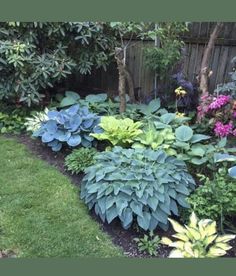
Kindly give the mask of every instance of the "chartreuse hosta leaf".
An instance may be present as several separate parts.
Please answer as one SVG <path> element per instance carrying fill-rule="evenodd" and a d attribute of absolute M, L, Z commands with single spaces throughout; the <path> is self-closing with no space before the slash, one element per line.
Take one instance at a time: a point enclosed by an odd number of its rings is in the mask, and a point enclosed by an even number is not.
<path fill-rule="evenodd" d="M 216 222 L 209 219 L 204 219 L 199 221 L 197 217 L 193 211 L 190 217 L 189 225 L 182 226 L 174 220 L 170 219 L 169 220 L 177 234 L 171 235 L 178 240 L 174 241 L 168 238 L 163 237 L 161 242 L 164 244 L 176 249 L 172 250 L 169 256 L 171 258 L 203 258 L 208 257 L 212 258 L 221 256 L 225 255 L 227 250 L 231 249 L 231 246 L 226 243 L 231 240 L 235 239 L 235 235 L 228 235 L 218 236 L 216 228 Z"/>
<path fill-rule="evenodd" d="M 175 155 L 176 151 L 172 148 L 170 148 L 173 143 L 175 140 L 175 136 L 171 128 L 159 129 L 157 130 L 153 124 L 149 123 L 148 127 L 144 128 L 143 133 L 139 135 L 135 138 L 135 143 L 131 146 L 134 148 L 150 147 L 155 150 L 158 149 L 163 149 L 169 155 Z"/>
<path fill-rule="evenodd" d="M 116 119 L 115 117 L 111 116 L 103 116 L 99 125 L 103 130 L 103 132 L 101 133 L 95 134 L 91 134 L 92 137 L 94 137 L 99 140 L 106 140 L 110 142 L 113 146 L 117 145 L 121 146 L 125 146 L 132 143 L 137 136 L 143 132 L 140 128 L 142 126 L 142 122 L 135 122 L 132 120 L 128 118 L 122 119 Z"/>
<path fill-rule="evenodd" d="M 194 180 L 188 172 L 184 162 L 168 155 L 163 150 L 141 149 L 126 149 L 116 146 L 110 151 L 102 152 L 94 157 L 96 163 L 85 170 L 86 174 L 81 185 L 81 197 L 86 203 L 90 209 L 94 207 L 96 213 L 104 221 L 111 222 L 116 218 L 120 220 L 125 229 L 129 228 L 135 220 L 143 230 L 153 230 L 157 227 L 162 227 L 165 231 L 168 227 L 168 218 L 171 213 L 178 215 L 178 206 L 187 207 L 186 198 L 195 186 Z M 181 225 L 180 230 L 184 229 Z"/>

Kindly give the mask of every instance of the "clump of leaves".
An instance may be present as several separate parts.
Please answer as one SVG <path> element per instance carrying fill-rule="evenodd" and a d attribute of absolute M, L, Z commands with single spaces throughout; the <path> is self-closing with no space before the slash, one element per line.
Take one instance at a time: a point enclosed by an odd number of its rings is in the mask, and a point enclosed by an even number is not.
<path fill-rule="evenodd" d="M 110 151 L 100 153 L 95 156 L 96 163 L 84 170 L 86 174 L 81 185 L 81 197 L 90 209 L 94 208 L 97 215 L 99 215 L 103 222 L 111 223 L 116 217 L 120 220 L 124 228 L 127 229 L 132 225 L 133 221 L 137 221 L 138 226 L 145 230 L 154 230 L 157 226 L 167 230 L 168 226 L 167 218 L 172 213 L 178 216 L 178 205 L 185 207 L 189 207 L 186 198 L 195 187 L 195 183 L 192 177 L 188 172 L 184 162 L 166 154 L 165 152 L 160 150 L 156 151 L 149 149 L 126 149 L 116 146 Z"/>
<path fill-rule="evenodd" d="M 158 235 L 154 235 L 153 231 L 150 231 L 149 235 L 144 234 L 143 238 L 134 238 L 134 241 L 137 243 L 139 251 L 142 252 L 146 252 L 150 255 L 153 256 L 157 256 L 157 249 L 159 248 L 161 240 L 159 236 Z"/>
<path fill-rule="evenodd" d="M 93 164 L 94 164 L 94 157 L 97 152 L 96 149 L 92 148 L 85 148 L 81 147 L 83 148 L 75 149 L 72 152 L 72 153 L 65 157 L 65 165 L 67 168 L 67 170 L 72 172 L 72 174 L 78 174 L 82 172 L 84 172 L 85 169 Z"/>
<path fill-rule="evenodd" d="M 123 119 L 118 119 L 112 116 L 103 116 L 99 125 L 103 130 L 104 131 L 101 133 L 95 134 L 91 134 L 92 137 L 94 137 L 99 140 L 104 140 L 108 141 L 114 146 L 116 145 L 125 147 L 132 143 L 134 140 L 142 131 L 140 128 L 142 124 L 141 122 L 135 122 L 131 119 L 127 118 Z"/>
<path fill-rule="evenodd" d="M 47 109 L 46 107 L 44 111 L 36 112 L 34 112 L 31 117 L 24 118 L 26 122 L 24 124 L 28 132 L 33 132 L 39 129 L 42 123 L 48 121 L 49 118 L 48 118 L 47 114 L 49 110 L 48 111 L 48 107 Z"/>
<path fill-rule="evenodd" d="M 157 131 L 153 125 L 150 122 L 148 127 L 144 128 L 142 135 L 141 133 L 135 140 L 137 141 L 131 146 L 134 148 L 139 148 L 150 147 L 154 150 L 159 149 L 163 149 L 167 153 L 171 155 L 172 153 L 172 155 L 176 153 L 173 149 L 170 149 L 171 145 L 175 140 L 175 136 L 171 128 L 167 128 Z"/>
<path fill-rule="evenodd" d="M 25 130 L 24 122 L 25 124 L 25 118 L 17 114 L 9 114 L 0 112 L 0 133 L 4 134 L 9 133 L 19 134 Z"/>
<path fill-rule="evenodd" d="M 181 57 L 182 49 L 184 43 L 181 38 L 181 34 L 182 34 L 188 30 L 186 23 L 180 22 L 161 22 L 157 24 L 155 29 L 147 33 L 147 36 L 152 39 L 159 38 L 160 43 L 160 47 L 149 47 L 145 49 L 144 54 L 145 60 L 147 67 L 156 72 L 159 78 L 162 79 L 165 77 L 168 72 Z"/>
<path fill-rule="evenodd" d="M 205 219 L 199 220 L 193 211 L 190 217 L 190 221 L 188 225 L 183 226 L 171 219 L 169 220 L 173 227 L 176 232 L 177 233 L 171 236 L 178 241 L 173 241 L 168 238 L 164 237 L 162 239 L 162 243 L 171 247 L 176 248 L 170 252 L 169 258 L 203 258 L 207 257 L 213 258 L 225 255 L 227 250 L 233 248 L 226 243 L 231 240 L 235 239 L 235 235 L 228 235 L 218 236 L 216 226 L 216 222 L 209 219 Z"/>
<path fill-rule="evenodd" d="M 41 137 L 43 143 L 45 143 L 55 151 L 59 151 L 62 147 L 63 142 L 72 147 L 76 146 L 81 145 L 85 147 L 91 147 L 94 138 L 88 135 L 92 132 L 95 132 L 100 119 L 97 115 L 90 112 L 87 107 L 80 107 L 80 105 L 76 104 L 67 109 L 59 111 L 54 110 L 47 112 L 48 121 L 42 123 L 39 129 L 34 132 L 33 135 L 35 137 Z"/>
<path fill-rule="evenodd" d="M 223 227 L 223 223 L 225 219 L 229 216 L 235 215 L 236 211 L 236 185 L 235 180 L 229 177 L 227 173 L 226 169 L 221 169 L 215 174 L 214 179 L 210 179 L 210 178 L 203 175 L 199 175 L 201 180 L 204 184 L 198 187 L 192 195 L 187 199 L 190 204 L 192 208 L 200 218 L 209 217 L 216 220 L 220 223 L 222 229 Z"/>
<path fill-rule="evenodd" d="M 0 25 L 1 30 L 0 37 L 1 72 L 0 91 L 0 99 L 10 99 L 19 101 L 30 106 L 33 104 L 39 104 L 43 97 L 46 89 L 53 86 L 73 73 L 75 69 L 81 74 L 86 74 L 91 73 L 92 68 L 106 68 L 111 59 L 111 49 L 113 49 L 114 39 L 110 32 L 107 32 L 107 23 L 99 22 L 1 22 Z"/>

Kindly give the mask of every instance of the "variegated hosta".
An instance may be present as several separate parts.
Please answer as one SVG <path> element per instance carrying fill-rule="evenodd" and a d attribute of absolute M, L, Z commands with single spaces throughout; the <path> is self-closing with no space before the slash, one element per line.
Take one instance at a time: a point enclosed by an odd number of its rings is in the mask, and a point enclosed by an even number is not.
<path fill-rule="evenodd" d="M 169 258 L 203 258 L 207 257 L 212 258 L 221 256 L 225 255 L 227 250 L 231 249 L 231 246 L 226 243 L 235 238 L 235 235 L 226 235 L 218 236 L 216 228 L 216 222 L 209 219 L 203 219 L 199 221 L 194 212 L 193 212 L 190 217 L 189 225 L 182 226 L 174 220 L 169 219 L 173 227 L 176 232 L 177 233 L 171 236 L 177 239 L 177 241 L 173 241 L 168 238 L 164 237 L 162 239 L 162 244 L 164 244 L 175 248 L 170 252 Z"/>
<path fill-rule="evenodd" d="M 48 120 L 48 116 L 47 114 L 49 110 L 47 109 L 49 108 L 45 108 L 45 110 L 40 112 L 36 112 L 32 117 L 29 117 L 25 119 L 26 121 L 24 125 L 26 126 L 26 130 L 32 133 L 40 128 L 42 122 L 46 122 Z"/>

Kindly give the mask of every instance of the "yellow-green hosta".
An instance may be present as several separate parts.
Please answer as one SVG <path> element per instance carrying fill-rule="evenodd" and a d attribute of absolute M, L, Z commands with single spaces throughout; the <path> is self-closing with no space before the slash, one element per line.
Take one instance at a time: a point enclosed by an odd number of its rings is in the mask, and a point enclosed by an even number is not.
<path fill-rule="evenodd" d="M 225 255 L 227 250 L 231 249 L 231 246 L 226 243 L 235 238 L 235 235 L 225 235 L 219 236 L 217 235 L 216 222 L 209 219 L 198 220 L 194 212 L 190 216 L 189 224 L 183 226 L 171 219 L 168 219 L 177 233 L 171 236 L 177 240 L 173 241 L 168 238 L 164 237 L 162 239 L 162 243 L 171 247 L 175 248 L 170 252 L 169 258 L 212 258 L 221 256 Z"/>
<path fill-rule="evenodd" d="M 135 122 L 131 119 L 127 118 L 123 119 L 116 119 L 115 117 L 111 116 L 103 116 L 99 125 L 104 131 L 103 133 L 91 134 L 91 136 L 92 136 L 99 140 L 106 140 L 110 142 L 113 146 L 117 145 L 122 146 L 133 143 L 134 139 L 135 138 L 140 134 L 142 133 L 142 130 L 138 128 L 140 128 L 142 124 L 141 122 Z"/>

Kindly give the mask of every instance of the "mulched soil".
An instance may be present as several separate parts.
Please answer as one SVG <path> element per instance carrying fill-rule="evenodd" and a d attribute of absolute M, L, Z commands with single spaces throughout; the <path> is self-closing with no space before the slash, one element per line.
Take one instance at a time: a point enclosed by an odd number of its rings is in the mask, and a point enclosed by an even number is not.
<path fill-rule="evenodd" d="M 16 256 L 16 255 L 13 251 L 5 250 L 0 250 L 0 259 L 5 258 L 15 258 Z"/>
<path fill-rule="evenodd" d="M 102 230 L 110 235 L 114 244 L 120 246 L 128 257 L 145 258 L 151 258 L 148 254 L 139 252 L 136 242 L 132 239 L 139 237 L 143 237 L 144 233 L 143 231 L 139 232 L 134 227 L 128 230 L 124 230 L 121 226 L 118 220 L 114 221 L 110 224 L 104 223 L 100 220 L 92 210 L 90 214 L 94 220 L 96 220 L 100 225 Z M 19 142 L 27 146 L 27 147 L 33 154 L 49 163 L 51 165 L 57 168 L 61 172 L 66 175 L 70 178 L 73 184 L 79 186 L 83 177 L 83 174 L 77 175 L 73 175 L 66 171 L 64 163 L 65 156 L 69 154 L 71 150 L 64 149 L 57 153 L 51 151 L 51 149 L 45 145 L 41 143 L 41 140 L 33 139 L 27 135 L 22 134 L 15 137 Z M 159 258 L 165 258 L 170 254 L 171 249 L 161 244 L 157 251 L 158 255 L 156 256 Z M 236 241 L 232 241 L 230 245 L 234 247 L 227 253 L 226 257 L 236 257 Z M 170 230 L 166 232 L 158 230 L 154 233 L 160 236 L 165 236 L 169 237 L 174 233 Z"/>

